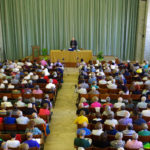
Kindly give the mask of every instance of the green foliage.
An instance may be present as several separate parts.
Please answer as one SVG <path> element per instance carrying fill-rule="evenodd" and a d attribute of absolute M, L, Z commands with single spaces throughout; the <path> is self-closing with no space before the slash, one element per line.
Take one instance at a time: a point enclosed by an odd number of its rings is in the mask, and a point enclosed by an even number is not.
<path fill-rule="evenodd" d="M 104 56 L 103 58 L 103 52 L 101 51 L 100 50 L 97 56 L 98 61 L 99 60 L 103 60 Z"/>
<path fill-rule="evenodd" d="M 44 48 L 42 50 L 42 56 L 47 56 L 47 50 L 48 49 Z"/>

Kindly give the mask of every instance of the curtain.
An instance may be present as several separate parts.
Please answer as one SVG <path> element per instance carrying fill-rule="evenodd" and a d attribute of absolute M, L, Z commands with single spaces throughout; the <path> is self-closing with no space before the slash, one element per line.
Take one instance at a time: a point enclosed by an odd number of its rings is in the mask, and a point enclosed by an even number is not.
<path fill-rule="evenodd" d="M 13 59 L 17 59 L 22 58 L 26 56 L 32 55 L 32 50 L 31 46 L 36 45 L 40 46 L 41 49 L 46 48 L 48 49 L 48 53 L 52 49 L 68 49 L 70 45 L 70 41 L 73 36 L 78 42 L 78 48 L 88 49 L 92 50 L 94 55 L 97 55 L 101 50 L 104 55 L 111 55 L 116 56 L 124 60 L 127 59 L 134 60 L 135 56 L 136 36 L 137 23 L 138 13 L 138 0 L 0 0 L 0 11 L 2 26 L 3 45 L 4 53 L 4 58 Z"/>

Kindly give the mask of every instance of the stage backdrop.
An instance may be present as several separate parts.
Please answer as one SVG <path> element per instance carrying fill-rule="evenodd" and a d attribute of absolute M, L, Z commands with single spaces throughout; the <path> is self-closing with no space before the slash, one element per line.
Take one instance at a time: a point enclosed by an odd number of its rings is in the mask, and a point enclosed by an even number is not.
<path fill-rule="evenodd" d="M 13 59 L 20 58 L 33 54 L 32 53 L 31 45 L 38 45 L 42 48 L 53 49 L 68 49 L 70 40 L 74 36 L 77 40 L 80 48 L 88 49 L 92 49 L 95 56 L 99 51 L 103 51 L 104 55 L 112 55 L 117 56 L 123 59 L 134 59 L 135 55 L 136 31 L 137 26 L 138 6 L 138 0 L 0 0 L 0 11 L 1 17 L 3 38 L 4 54 L 5 58 Z"/>

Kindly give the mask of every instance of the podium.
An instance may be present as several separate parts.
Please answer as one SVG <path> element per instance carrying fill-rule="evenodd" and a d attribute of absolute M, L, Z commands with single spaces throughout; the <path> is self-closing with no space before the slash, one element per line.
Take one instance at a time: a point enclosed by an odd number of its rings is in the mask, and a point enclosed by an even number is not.
<path fill-rule="evenodd" d="M 32 59 L 34 60 L 38 60 L 36 61 L 40 60 L 40 47 L 38 46 L 32 46 Z"/>

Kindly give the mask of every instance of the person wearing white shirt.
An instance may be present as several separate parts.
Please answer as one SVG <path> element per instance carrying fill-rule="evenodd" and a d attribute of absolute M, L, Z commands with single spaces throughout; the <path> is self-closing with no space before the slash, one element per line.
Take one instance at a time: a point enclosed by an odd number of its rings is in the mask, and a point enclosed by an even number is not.
<path fill-rule="evenodd" d="M 12 103 L 7 101 L 8 99 L 8 97 L 7 96 L 3 96 L 3 102 L 1 102 L 1 106 L 4 105 L 7 107 L 12 107 Z"/>
<path fill-rule="evenodd" d="M 141 100 L 142 101 L 138 103 L 137 106 L 139 108 L 144 108 L 142 109 L 147 108 L 147 103 L 144 101 L 146 101 L 146 97 L 144 96 L 142 96 Z"/>
<path fill-rule="evenodd" d="M 10 83 L 8 85 L 8 89 L 14 89 L 15 86 Z"/>
<path fill-rule="evenodd" d="M 29 118 L 28 117 L 24 117 L 22 111 L 18 111 L 17 114 L 19 116 L 16 120 L 17 124 L 21 124 L 25 125 L 28 124 L 29 120 Z"/>
<path fill-rule="evenodd" d="M 147 110 L 143 110 L 142 113 L 143 116 L 150 117 L 150 103 L 148 104 L 147 105 Z"/>
<path fill-rule="evenodd" d="M 48 84 L 46 85 L 46 89 L 55 89 L 56 87 L 56 85 L 52 83 L 54 82 L 52 81 L 54 80 L 50 79 Z"/>
<path fill-rule="evenodd" d="M 78 91 L 79 94 L 87 94 L 87 90 L 84 88 L 79 88 Z"/>
<path fill-rule="evenodd" d="M 99 84 L 107 84 L 107 80 L 106 82 L 104 75 L 100 81 L 99 79 Z"/>
<path fill-rule="evenodd" d="M 104 132 L 102 128 L 102 125 L 99 121 L 97 124 L 96 122 L 95 128 L 96 129 L 92 130 L 92 135 L 100 136 L 103 132 Z"/>
<path fill-rule="evenodd" d="M 115 83 L 115 79 L 113 79 L 112 78 L 111 83 L 110 82 L 107 86 L 107 88 L 112 89 L 117 89 L 117 85 Z"/>
<path fill-rule="evenodd" d="M 4 89 L 5 87 L 6 86 L 2 83 L 0 83 L 0 89 Z"/>
<path fill-rule="evenodd" d="M 121 106 L 125 106 L 125 103 L 122 103 L 123 99 L 124 98 L 120 97 L 118 98 L 118 102 L 114 104 L 114 108 L 120 108 Z"/>
<path fill-rule="evenodd" d="M 42 118 L 38 117 L 36 113 L 33 113 L 32 116 L 34 119 L 33 119 L 36 125 L 37 124 L 45 124 L 45 122 Z"/>
<path fill-rule="evenodd" d="M 5 143 L 7 143 L 7 147 L 10 148 L 16 148 L 20 146 L 20 141 L 16 140 L 15 141 L 16 134 L 15 133 L 11 133 L 11 140 L 9 140 Z"/>
<path fill-rule="evenodd" d="M 145 85 L 150 85 L 150 80 L 146 80 L 148 81 L 145 81 Z"/>
<path fill-rule="evenodd" d="M 49 76 L 50 74 L 47 68 L 46 67 L 43 71 L 43 72 L 45 76 Z"/>
<path fill-rule="evenodd" d="M 105 120 L 104 124 L 109 125 L 118 125 L 118 122 L 115 118 L 114 120 L 114 115 L 112 114 L 110 114 L 106 117 L 109 118 Z"/>
<path fill-rule="evenodd" d="M 17 102 L 16 103 L 17 107 L 25 107 L 27 105 L 23 102 L 22 101 L 22 97 L 19 97 Z"/>
<path fill-rule="evenodd" d="M 118 110 L 116 114 L 118 115 L 116 116 L 124 117 L 126 113 L 127 112 L 129 111 L 125 110 L 125 106 L 121 106 L 121 110 L 119 112 Z"/>

